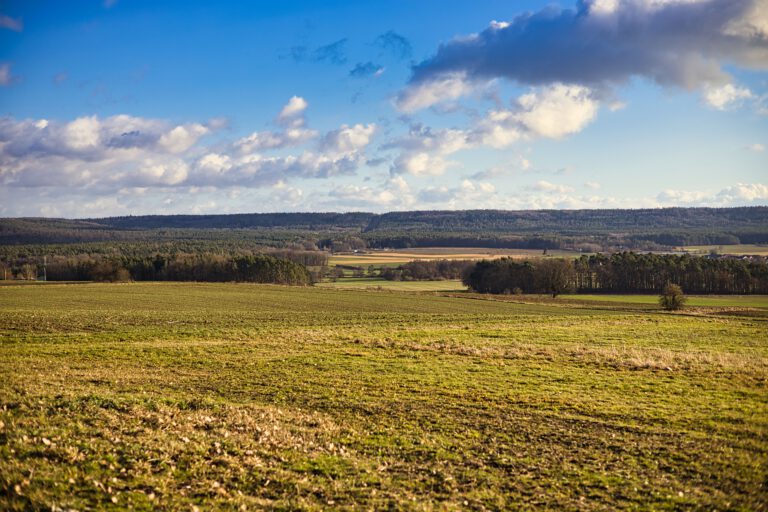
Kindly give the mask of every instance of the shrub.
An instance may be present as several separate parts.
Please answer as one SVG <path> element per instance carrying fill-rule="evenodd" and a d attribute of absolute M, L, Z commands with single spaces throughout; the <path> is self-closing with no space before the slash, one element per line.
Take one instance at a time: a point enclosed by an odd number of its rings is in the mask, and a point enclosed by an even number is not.
<path fill-rule="evenodd" d="M 663 290 L 659 300 L 661 307 L 669 311 L 682 309 L 686 300 L 681 287 L 675 284 L 667 284 Z"/>

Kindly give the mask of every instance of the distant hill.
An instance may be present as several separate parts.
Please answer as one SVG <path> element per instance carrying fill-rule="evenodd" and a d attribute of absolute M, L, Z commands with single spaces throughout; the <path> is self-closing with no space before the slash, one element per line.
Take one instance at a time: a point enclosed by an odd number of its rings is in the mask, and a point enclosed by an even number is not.
<path fill-rule="evenodd" d="M 585 210 L 518 210 L 409 211 L 378 214 L 363 212 L 337 213 L 267 213 L 216 215 L 165 215 L 131 216 L 85 219 L 15 218 L 0 219 L 0 245 L 93 243 L 98 242 L 164 242 L 205 240 L 209 245 L 219 240 L 240 241 L 269 246 L 303 243 L 325 246 L 352 237 L 371 247 L 455 246 L 554 248 L 588 243 L 621 248 L 706 244 L 768 243 L 768 206 L 733 208 L 680 208 Z"/>

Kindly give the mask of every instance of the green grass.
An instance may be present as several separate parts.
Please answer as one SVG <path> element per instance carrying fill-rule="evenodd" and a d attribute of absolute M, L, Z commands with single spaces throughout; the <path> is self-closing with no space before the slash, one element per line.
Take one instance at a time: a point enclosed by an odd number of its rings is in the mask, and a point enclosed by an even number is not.
<path fill-rule="evenodd" d="M 143 283 L 0 287 L 0 509 L 205 509 L 403 509 L 766 510 L 768 471 L 768 325 L 764 319 L 713 307 L 677 313 L 558 299 L 527 304 L 469 294 L 456 296 L 256 285 Z"/>
<path fill-rule="evenodd" d="M 352 265 L 367 268 L 370 264 L 377 268 L 398 266 L 414 260 L 452 259 L 467 260 L 477 260 L 502 257 L 506 256 L 527 259 L 544 257 L 543 250 L 523 249 L 466 248 L 462 247 L 455 248 L 449 247 L 429 247 L 425 248 L 416 248 L 392 250 L 371 250 L 360 253 L 342 253 L 332 255 L 329 259 L 329 265 Z M 552 250 L 547 252 L 547 256 L 552 257 L 576 258 L 582 256 L 580 252 L 564 250 Z"/>
<path fill-rule="evenodd" d="M 747 296 L 687 296 L 686 305 L 690 306 L 707 307 L 735 307 L 768 309 L 768 296 L 760 295 L 749 295 Z M 658 305 L 659 295 L 598 295 L 577 294 L 573 295 L 563 295 L 562 298 L 572 300 L 592 302 L 602 302 L 632 304 Z"/>
<path fill-rule="evenodd" d="M 737 244 L 735 245 L 711 245 L 689 246 L 680 247 L 679 249 L 694 254 L 704 255 L 709 254 L 712 250 L 716 251 L 720 254 L 739 255 L 760 255 L 764 256 L 768 255 L 768 245 L 764 244 Z"/>
<path fill-rule="evenodd" d="M 376 289 L 406 291 L 447 292 L 463 291 L 467 288 L 462 285 L 461 281 L 457 280 L 427 281 L 389 281 L 379 278 L 360 278 L 346 277 L 334 282 L 326 282 L 320 283 L 316 286 L 327 288 L 352 289 Z"/>

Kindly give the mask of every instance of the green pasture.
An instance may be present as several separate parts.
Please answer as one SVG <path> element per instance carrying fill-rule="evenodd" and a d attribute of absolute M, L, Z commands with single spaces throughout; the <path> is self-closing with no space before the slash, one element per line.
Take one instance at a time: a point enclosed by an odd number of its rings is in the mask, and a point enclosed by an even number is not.
<path fill-rule="evenodd" d="M 734 307 L 768 309 L 768 296 L 760 295 L 732 296 L 727 295 L 723 296 L 688 296 L 686 300 L 686 305 L 696 307 Z M 621 295 L 599 294 L 571 294 L 560 296 L 564 299 L 588 302 L 606 302 L 620 304 L 631 304 L 658 305 L 659 295 Z"/>
<path fill-rule="evenodd" d="M 315 286 L 326 288 L 353 289 L 374 289 L 408 291 L 441 292 L 448 292 L 463 291 L 467 288 L 458 280 L 424 281 L 389 281 L 379 278 L 363 278 L 345 277 L 338 280 L 319 283 Z"/>
<path fill-rule="evenodd" d="M 753 255 L 768 256 L 768 245 L 764 244 L 737 244 L 733 245 L 713 245 L 683 246 L 678 249 L 697 255 L 706 255 L 715 250 L 719 254 L 735 255 L 739 256 L 744 255 Z"/>
<path fill-rule="evenodd" d="M 246 284 L 132 283 L 0 287 L 0 510 L 264 510 L 404 510 L 765 510 L 768 506 L 768 327 L 765 317 L 746 315 L 766 298 L 745 298 L 744 309 L 713 306 L 670 314 L 654 308 L 631 309 L 630 297 L 596 303 L 568 298 L 519 304 L 514 297 L 290 287 Z"/>

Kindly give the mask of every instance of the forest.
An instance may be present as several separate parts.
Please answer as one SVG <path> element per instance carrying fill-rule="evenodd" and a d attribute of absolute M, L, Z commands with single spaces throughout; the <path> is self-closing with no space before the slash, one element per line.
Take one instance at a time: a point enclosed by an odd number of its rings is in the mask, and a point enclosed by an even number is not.
<path fill-rule="evenodd" d="M 768 207 L 742 207 L 738 208 L 670 208 L 627 210 L 551 210 L 517 211 L 483 210 L 394 212 L 379 214 L 361 212 L 343 213 L 293 213 L 206 215 L 135 216 L 77 220 L 67 219 L 17 218 L 0 219 L 0 248 L 8 252 L 7 246 L 110 243 L 117 247 L 164 244 L 201 246 L 217 244 L 252 250 L 257 247 L 290 248 L 297 247 L 342 250 L 346 248 L 473 247 L 536 249 L 573 249 L 587 252 L 633 250 L 654 250 L 685 245 L 768 243 Z"/>
<path fill-rule="evenodd" d="M 0 261 L 0 274 L 7 278 L 9 274 L 19 279 L 34 280 L 43 276 L 48 281 L 85 281 L 108 282 L 133 281 L 188 281 L 211 282 L 247 282 L 295 285 L 311 285 L 314 279 L 307 268 L 308 264 L 321 262 L 325 256 L 320 253 L 299 253 L 275 252 L 271 254 L 226 255 L 207 253 L 164 255 L 158 254 L 151 257 L 112 257 L 81 254 L 74 256 L 55 256 L 45 259 L 42 266 L 39 259 L 20 262 L 11 267 Z"/>
<path fill-rule="evenodd" d="M 575 260 L 556 259 L 518 260 L 507 258 L 480 261 L 466 270 L 463 275 L 463 283 L 475 292 L 499 294 L 520 293 L 549 293 L 554 296 L 569 291 L 581 293 L 659 293 L 665 285 L 672 283 L 681 286 L 686 293 L 699 294 L 768 294 L 768 263 L 765 258 L 714 258 L 685 255 L 640 254 L 632 252 L 622 252 L 609 255 L 599 254 L 581 257 Z"/>

